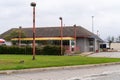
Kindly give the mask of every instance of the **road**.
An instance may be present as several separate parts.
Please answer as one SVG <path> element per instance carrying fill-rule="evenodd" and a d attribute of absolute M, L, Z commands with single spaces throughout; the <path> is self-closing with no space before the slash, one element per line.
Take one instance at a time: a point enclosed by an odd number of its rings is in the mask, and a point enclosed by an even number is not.
<path fill-rule="evenodd" d="M 101 66 L 93 67 L 85 68 L 69 69 L 54 70 L 42 71 L 38 72 L 40 71 L 28 72 L 24 73 L 20 73 L 4 74 L 0 74 L 0 80 L 119 80 L 120 78 L 120 66 L 118 63 L 117 65 Z"/>
<path fill-rule="evenodd" d="M 120 78 L 120 65 L 108 65 L 110 66 L 105 66 L 93 67 L 87 68 L 77 69 L 73 69 L 57 70 L 52 70 L 46 71 L 36 72 L 38 71 L 34 72 L 22 73 L 4 74 L 0 74 L 0 80 L 119 80 Z"/>

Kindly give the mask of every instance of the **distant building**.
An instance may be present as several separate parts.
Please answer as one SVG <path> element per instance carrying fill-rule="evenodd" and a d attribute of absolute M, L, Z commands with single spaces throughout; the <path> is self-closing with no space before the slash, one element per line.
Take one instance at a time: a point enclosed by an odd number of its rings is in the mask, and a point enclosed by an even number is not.
<path fill-rule="evenodd" d="M 115 43 L 111 43 L 111 49 L 115 50 L 120 51 L 120 43 L 114 42 Z"/>
<path fill-rule="evenodd" d="M 100 45 L 99 45 L 102 41 L 103 43 L 103 40 L 95 34 L 94 34 L 86 29 L 80 26 L 72 27 L 74 26 L 66 26 L 64 27 L 63 28 L 63 45 L 66 49 L 66 51 L 71 52 L 77 51 L 84 52 L 94 52 L 99 51 Z M 38 27 L 40 28 L 36 28 L 36 42 L 39 42 L 42 46 L 42 43 L 45 43 L 47 41 L 55 45 L 60 45 L 60 43 L 59 43 L 61 39 L 60 36 L 60 27 Z M 21 30 L 25 32 L 26 36 L 26 38 L 21 38 L 21 41 L 31 41 L 33 40 L 32 36 L 33 38 L 32 28 L 22 28 Z M 13 28 L 2 34 L 1 35 L 0 37 L 4 38 L 5 35 L 10 34 L 13 30 L 17 30 L 20 28 Z M 18 40 L 18 38 L 13 38 L 15 39 L 11 39 L 14 41 Z M 74 44 L 76 40 L 76 47 Z"/>

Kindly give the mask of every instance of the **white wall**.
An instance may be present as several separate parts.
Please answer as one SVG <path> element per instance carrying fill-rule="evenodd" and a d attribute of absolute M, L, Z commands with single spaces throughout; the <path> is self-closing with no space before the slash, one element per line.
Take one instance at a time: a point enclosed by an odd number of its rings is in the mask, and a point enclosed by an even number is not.
<path fill-rule="evenodd" d="M 78 39 L 77 40 L 77 44 L 76 45 L 80 47 L 80 52 L 89 52 L 88 39 L 84 38 L 80 38 Z"/>

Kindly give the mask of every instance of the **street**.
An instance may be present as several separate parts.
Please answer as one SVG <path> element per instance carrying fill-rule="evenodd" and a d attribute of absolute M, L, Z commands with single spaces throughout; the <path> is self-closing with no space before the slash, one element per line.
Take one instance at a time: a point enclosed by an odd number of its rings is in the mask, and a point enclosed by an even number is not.
<path fill-rule="evenodd" d="M 20 73 L 4 74 L 0 74 L 0 80 L 119 80 L 120 78 L 120 65 L 118 64 L 115 65 L 103 66 L 92 67 L 86 68 L 67 69 L 52 70 L 44 71 L 36 71 L 30 72 Z M 106 53 L 109 55 L 112 55 L 110 54 Z M 114 53 L 116 56 L 117 54 L 116 52 L 116 54 Z M 97 54 L 92 54 L 95 55 Z M 100 55 L 99 53 L 98 55 Z"/>
<path fill-rule="evenodd" d="M 34 72 L 22 73 L 4 74 L 0 74 L 0 80 L 116 80 L 120 79 L 120 65 L 112 65 L 110 66 L 106 66 L 92 67 L 88 68 L 76 69 L 72 69 L 58 70 L 54 70 L 46 71 L 36 72 L 38 71 Z"/>

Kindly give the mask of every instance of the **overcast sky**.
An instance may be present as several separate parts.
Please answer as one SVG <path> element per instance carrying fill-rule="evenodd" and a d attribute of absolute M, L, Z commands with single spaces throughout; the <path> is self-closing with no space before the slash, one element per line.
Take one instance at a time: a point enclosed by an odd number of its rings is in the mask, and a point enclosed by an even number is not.
<path fill-rule="evenodd" d="M 37 3 L 36 8 L 36 27 L 53 26 L 59 26 L 60 24 L 59 16 L 63 17 L 63 21 L 66 26 L 72 26 L 75 24 L 83 27 L 89 30 L 90 31 L 92 31 L 92 16 L 94 16 L 94 33 L 97 33 L 97 30 L 99 30 L 99 34 L 102 39 L 106 39 L 109 36 L 120 36 L 120 0 L 6 0 L 0 0 L 0 34 L 12 28 L 18 28 L 19 26 L 26 27 L 31 27 L 32 25 L 32 8 L 30 5 L 31 2 L 35 2 Z"/>

